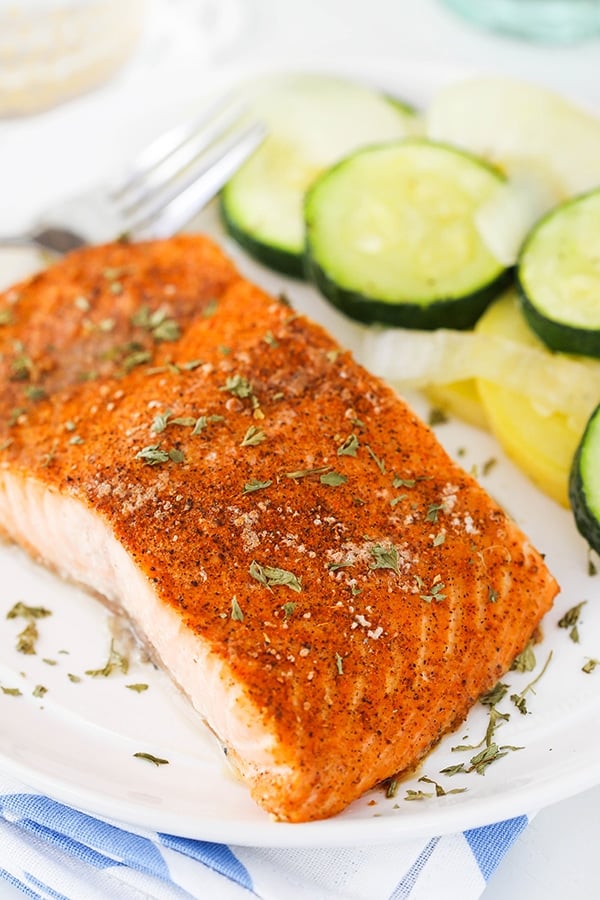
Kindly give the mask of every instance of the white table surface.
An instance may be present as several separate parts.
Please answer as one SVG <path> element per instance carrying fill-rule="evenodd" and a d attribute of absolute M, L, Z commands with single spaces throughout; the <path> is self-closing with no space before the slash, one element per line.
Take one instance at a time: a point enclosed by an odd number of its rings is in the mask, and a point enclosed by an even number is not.
<path fill-rule="evenodd" d="M 242 0 L 243 32 L 237 40 L 221 57 L 219 63 L 241 65 L 266 61 L 315 60 L 359 57 L 426 60 L 438 64 L 490 70 L 543 81 L 574 95 L 596 98 L 600 109 L 600 39 L 565 47 L 544 47 L 484 32 L 459 20 L 435 0 L 302 0 L 301 4 L 287 0 Z M 483 895 L 484 900 L 549 900 L 566 897 L 588 900 L 600 897 L 600 868 L 597 849 L 600 845 L 600 787 L 541 810 L 499 866 Z M 126 70 L 118 79 L 78 104 L 108 103 L 119 94 L 119 78 L 125 85 L 130 74 Z M 202 73 L 207 60 L 192 60 L 188 49 L 168 76 L 176 79 L 178 66 L 182 77 L 194 67 Z M 24 218 L 36 209 L 35 176 L 31 177 L 29 191 L 20 195 L 19 212 Z M 0 881 L 0 899 L 21 898 L 21 893 Z M 7 225 L 7 203 L 0 208 L 0 225 Z M 12 124 L 0 121 L 0 138 L 9 133 Z M 74 167 L 74 182 L 86 171 L 83 163 Z M 31 120 L 32 133 L 43 126 L 42 120 Z M 186 0 L 170 0 L 174 8 Z M 153 0 L 164 7 L 169 0 Z"/>

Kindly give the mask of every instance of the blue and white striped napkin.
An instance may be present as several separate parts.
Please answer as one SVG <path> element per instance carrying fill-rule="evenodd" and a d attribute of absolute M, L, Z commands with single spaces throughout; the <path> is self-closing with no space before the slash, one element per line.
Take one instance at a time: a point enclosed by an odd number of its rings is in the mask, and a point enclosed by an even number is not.
<path fill-rule="evenodd" d="M 13 779 L 0 775 L 0 877 L 22 890 L 26 896 L 48 900 L 176 900 L 195 897 L 204 900 L 249 900 L 254 896 L 266 900 L 376 900 L 474 900 L 482 894 L 487 881 L 509 847 L 528 824 L 526 816 L 453 835 L 384 846 L 334 849 L 270 849 L 223 845 L 137 829 L 126 830 L 115 823 L 90 816 L 34 792 Z"/>

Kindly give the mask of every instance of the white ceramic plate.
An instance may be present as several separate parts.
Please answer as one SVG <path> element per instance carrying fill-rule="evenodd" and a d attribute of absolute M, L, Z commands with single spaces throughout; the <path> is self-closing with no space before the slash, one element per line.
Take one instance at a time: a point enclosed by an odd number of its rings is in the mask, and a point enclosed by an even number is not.
<path fill-rule="evenodd" d="M 570 514 L 543 496 L 505 459 L 492 438 L 456 421 L 438 426 L 439 440 L 468 468 L 494 458 L 498 461 L 481 479 L 541 549 L 563 588 L 554 610 L 547 615 L 534 673 L 507 675 L 511 693 L 520 693 L 553 654 L 548 668 L 527 698 L 528 714 L 522 716 L 507 697 L 499 707 L 511 716 L 495 733 L 499 744 L 522 747 L 492 764 L 483 775 L 442 775 L 439 770 L 469 759 L 476 751 L 454 751 L 455 745 L 480 743 L 488 723 L 487 709 L 478 705 L 455 734 L 447 736 L 391 800 L 380 789 L 370 792 L 333 820 L 297 825 L 275 823 L 252 802 L 245 789 L 229 771 L 219 748 L 166 676 L 132 653 L 129 672 L 91 678 L 85 671 L 102 667 L 107 659 L 114 622 L 101 604 L 32 563 L 17 548 L 0 546 L 0 687 L 21 690 L 20 697 L 0 690 L 0 768 L 56 798 L 90 812 L 135 825 L 202 839 L 249 845 L 304 847 L 385 843 L 470 828 L 540 808 L 600 782 L 600 689 L 600 670 L 586 674 L 581 668 L 589 658 L 600 658 L 600 576 L 589 576 L 587 546 L 576 532 Z M 45 139 L 50 152 L 87 117 L 95 119 L 97 133 L 112 123 L 128 152 L 178 112 L 132 119 L 125 94 L 119 108 L 101 96 L 83 105 L 57 112 L 50 122 L 28 122 L 13 128 L 3 148 L 3 163 L 18 166 L 34 139 Z M 294 304 L 328 326 L 342 342 L 352 343 L 354 328 L 305 286 L 269 272 L 248 260 L 222 235 L 213 209 L 206 211 L 197 223 L 222 239 L 244 273 L 274 292 L 285 291 Z M 453 74 L 431 66 L 354 64 L 356 73 L 420 103 Z M 51 610 L 52 615 L 39 621 L 37 655 L 16 653 L 16 637 L 24 622 L 4 617 L 17 601 Z M 18 179 L 8 187 L 16 204 L 42 207 L 56 187 L 42 182 L 25 197 Z M 585 599 L 576 644 L 557 623 L 565 611 Z M 100 172 L 115 161 L 110 142 L 90 143 L 91 164 Z M 63 159 L 55 178 L 72 187 L 83 172 Z M 161 767 L 133 756 L 141 751 L 170 761 Z M 448 791 L 466 790 L 437 797 L 433 785 L 417 779 L 424 774 Z M 406 800 L 408 789 L 433 795 L 417 800 Z M 142 694 L 126 687 L 139 682 L 150 685 Z M 0 256 L 0 276 L 6 275 L 9 258 Z M 33 695 L 38 684 L 48 689 L 43 697 Z M 190 97 L 181 99 L 179 109 L 189 108 Z M 234 83 L 237 73 L 224 78 Z"/>

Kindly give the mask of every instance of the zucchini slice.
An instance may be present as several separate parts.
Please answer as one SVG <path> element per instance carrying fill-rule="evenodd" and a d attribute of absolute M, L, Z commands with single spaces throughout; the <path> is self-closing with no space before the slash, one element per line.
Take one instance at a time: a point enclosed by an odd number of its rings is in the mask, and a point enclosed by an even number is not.
<path fill-rule="evenodd" d="M 337 77 L 312 74 L 298 74 L 267 81 L 256 89 L 250 101 L 252 112 L 267 124 L 268 136 L 261 146 L 227 184 L 221 194 L 221 213 L 226 229 L 251 255 L 272 268 L 297 277 L 304 277 L 304 237 L 303 204 L 305 191 L 320 172 L 359 147 L 371 142 L 397 139 L 420 131 L 420 121 L 414 109 L 373 89 Z"/>
<path fill-rule="evenodd" d="M 365 322 L 379 322 L 420 329 L 446 327 L 463 330 L 473 325 L 489 302 L 504 286 L 509 276 L 506 267 L 488 250 L 475 225 L 475 213 L 504 184 L 502 175 L 479 159 L 452 148 L 417 138 L 363 148 L 320 176 L 307 195 L 305 206 L 307 272 L 325 296 L 347 315 Z"/>
<path fill-rule="evenodd" d="M 569 485 L 569 498 L 578 530 L 596 552 L 600 553 L 600 404 L 590 418 L 575 454 L 571 471 Z"/>
<path fill-rule="evenodd" d="M 534 229 L 523 246 L 517 268 L 517 284 L 522 299 L 523 311 L 531 328 L 550 349 L 600 358 L 600 256 L 598 250 L 600 242 L 600 189 L 563 204 L 546 216 Z"/>

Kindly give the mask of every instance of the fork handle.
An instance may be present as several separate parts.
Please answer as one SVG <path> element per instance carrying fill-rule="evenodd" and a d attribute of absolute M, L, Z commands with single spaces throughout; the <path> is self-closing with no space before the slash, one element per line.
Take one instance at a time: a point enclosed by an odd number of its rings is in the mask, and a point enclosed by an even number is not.
<path fill-rule="evenodd" d="M 15 235 L 0 235 L 0 249 L 14 247 L 35 247 L 39 249 L 61 255 L 85 245 L 85 241 L 79 236 L 63 228 L 41 227 L 36 232 L 25 232 Z"/>
<path fill-rule="evenodd" d="M 15 247 L 27 247 L 36 246 L 36 241 L 32 234 L 26 234 L 10 235 L 6 235 L 0 234 L 0 249 Z"/>

